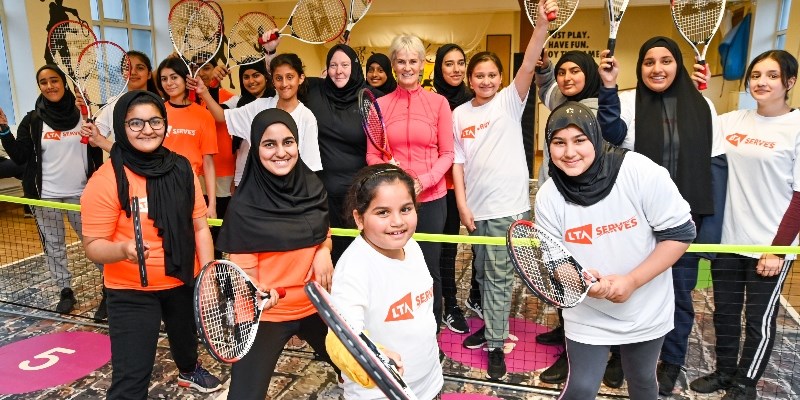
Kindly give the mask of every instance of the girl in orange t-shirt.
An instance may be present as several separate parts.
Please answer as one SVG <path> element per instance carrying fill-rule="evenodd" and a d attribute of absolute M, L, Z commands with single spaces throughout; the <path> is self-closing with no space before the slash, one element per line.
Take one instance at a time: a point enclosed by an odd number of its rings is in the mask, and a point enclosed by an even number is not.
<path fill-rule="evenodd" d="M 221 388 L 221 383 L 198 363 L 197 336 L 193 316 L 193 282 L 201 265 L 212 260 L 213 246 L 206 218 L 206 208 L 195 176 L 187 159 L 162 146 L 167 125 L 165 103 L 156 95 L 146 91 L 131 91 L 122 96 L 115 105 L 113 122 L 116 141 L 111 150 L 111 162 L 104 164 L 89 181 L 81 198 L 85 252 L 90 260 L 108 265 L 104 275 L 104 283 L 107 289 L 107 306 L 112 355 L 112 382 L 106 398 L 146 398 L 155 357 L 160 325 L 164 320 L 172 356 L 179 370 L 178 385 L 209 393 Z M 141 287 L 131 217 L 131 196 L 139 197 L 147 267 L 148 287 Z"/>
<path fill-rule="evenodd" d="M 255 341 L 249 352 L 232 366 L 229 399 L 264 399 L 278 359 L 284 346 L 293 335 L 305 340 L 323 360 L 330 361 L 324 342 L 327 328 L 304 293 L 302 285 L 312 279 L 329 289 L 333 270 L 329 229 L 327 194 L 321 181 L 299 158 L 297 125 L 290 114 L 280 109 L 267 109 L 256 115 L 251 128 L 251 145 L 242 180 L 228 208 L 217 242 L 217 249 L 230 254 L 230 259 L 244 270 L 262 291 L 270 291 L 271 299 L 265 307 Z M 286 297 L 278 299 L 276 287 L 286 288 Z"/>

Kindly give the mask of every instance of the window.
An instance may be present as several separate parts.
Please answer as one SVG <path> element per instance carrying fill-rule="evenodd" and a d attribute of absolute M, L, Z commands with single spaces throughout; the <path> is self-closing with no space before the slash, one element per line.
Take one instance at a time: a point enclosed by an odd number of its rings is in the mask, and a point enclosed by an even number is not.
<path fill-rule="evenodd" d="M 776 38 L 775 47 L 778 49 L 784 49 L 788 27 L 789 17 L 790 12 L 791 0 L 782 0 L 780 8 L 780 14 L 776 31 Z"/>
<path fill-rule="evenodd" d="M 114 42 L 120 45 L 124 50 L 136 50 L 145 53 L 153 61 L 154 36 L 152 23 L 152 0 L 91 0 L 91 11 L 93 23 L 93 28 L 98 38 Z"/>
<path fill-rule="evenodd" d="M 16 125 L 12 94 L 10 90 L 11 86 L 6 49 L 6 44 L 4 32 L 4 26 L 1 19 L 0 22 L 0 88 L 7 88 L 9 89 L 0 91 L 0 108 L 2 108 L 9 121 L 9 125 Z"/>

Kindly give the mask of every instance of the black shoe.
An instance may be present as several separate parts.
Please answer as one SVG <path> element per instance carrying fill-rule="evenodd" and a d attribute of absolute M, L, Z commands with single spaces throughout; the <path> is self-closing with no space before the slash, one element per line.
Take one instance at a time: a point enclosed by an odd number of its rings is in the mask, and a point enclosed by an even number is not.
<path fill-rule="evenodd" d="M 691 382 L 690 387 L 693 391 L 700 393 L 712 393 L 718 390 L 726 390 L 734 385 L 732 376 L 718 371 L 715 371 L 710 374 L 697 379 Z"/>
<path fill-rule="evenodd" d="M 540 381 L 549 384 L 560 384 L 566 381 L 568 375 L 569 369 L 568 361 L 566 352 L 562 352 L 554 364 L 541 373 L 539 377 Z"/>
<path fill-rule="evenodd" d="M 480 301 L 475 301 L 472 299 L 468 298 L 465 302 L 466 307 L 474 312 L 478 318 L 483 319 L 483 311 L 482 306 Z"/>
<path fill-rule="evenodd" d="M 607 387 L 616 389 L 622 387 L 624 380 L 624 373 L 622 368 L 620 355 L 615 353 L 611 353 L 611 356 L 608 361 L 602 381 Z"/>
<path fill-rule="evenodd" d="M 537 343 L 544 345 L 560 345 L 564 344 L 565 337 L 564 336 L 564 326 L 558 326 L 552 330 L 541 334 L 537 335 L 535 339 Z"/>
<path fill-rule="evenodd" d="M 506 366 L 503 348 L 494 348 L 489 350 L 488 355 L 489 361 L 487 373 L 486 377 L 490 380 L 499 380 L 505 377 L 506 373 Z"/>
<path fill-rule="evenodd" d="M 659 389 L 659 394 L 663 396 L 668 396 L 673 394 L 676 382 L 681 374 L 685 374 L 683 367 L 679 365 L 669 363 L 662 361 L 657 368 L 657 378 Z"/>
<path fill-rule="evenodd" d="M 444 317 L 444 321 L 447 327 L 452 331 L 459 334 L 469 333 L 470 330 L 462 310 L 458 307 L 454 307 L 447 310 Z"/>
<path fill-rule="evenodd" d="M 755 400 L 757 397 L 757 391 L 756 387 L 737 384 L 727 390 L 725 395 L 722 398 L 722 400 Z"/>
<path fill-rule="evenodd" d="M 482 347 L 486 345 L 487 341 L 485 337 L 485 326 L 466 338 L 463 342 L 463 346 L 468 349 L 477 349 Z"/>
<path fill-rule="evenodd" d="M 106 292 L 104 287 L 102 293 L 102 297 L 97 309 L 94 315 L 94 320 L 99 322 L 107 319 L 108 315 L 107 311 L 106 298 Z"/>
<path fill-rule="evenodd" d="M 440 364 L 443 363 L 446 357 L 445 353 L 439 347 L 438 351 L 438 355 Z"/>
<path fill-rule="evenodd" d="M 74 294 L 71 288 L 63 288 L 60 293 L 60 299 L 56 307 L 56 312 L 63 314 L 67 314 L 74 310 L 74 308 L 76 301 Z"/>

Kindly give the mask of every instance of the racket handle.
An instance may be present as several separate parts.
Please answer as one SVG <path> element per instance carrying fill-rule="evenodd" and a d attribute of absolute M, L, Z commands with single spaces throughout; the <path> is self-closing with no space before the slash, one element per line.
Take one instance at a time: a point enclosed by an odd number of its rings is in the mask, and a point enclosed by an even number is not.
<path fill-rule="evenodd" d="M 264 43 L 262 38 L 259 38 L 259 43 L 263 45 L 264 44 L 271 41 L 275 40 L 280 36 L 280 32 L 276 32 L 272 34 L 271 34 L 267 41 L 265 42 Z"/>
<path fill-rule="evenodd" d="M 557 12 L 555 11 L 551 11 L 546 14 L 546 17 L 549 22 L 551 22 L 555 20 L 557 16 Z"/>
<path fill-rule="evenodd" d="M 86 105 L 81 105 L 80 108 L 80 112 L 82 117 L 88 122 L 92 122 L 94 121 L 88 119 L 88 109 Z M 89 137 L 85 136 L 81 137 L 80 142 L 83 144 L 88 144 L 89 142 Z"/>
<path fill-rule="evenodd" d="M 343 35 L 343 39 L 345 43 L 348 42 L 350 34 L 350 30 L 345 30 L 344 34 Z"/>
<path fill-rule="evenodd" d="M 279 287 L 274 289 L 278 292 L 279 299 L 282 298 L 284 298 L 286 294 L 286 291 L 284 287 Z"/>
<path fill-rule="evenodd" d="M 216 88 L 219 86 L 219 82 L 216 78 L 212 78 L 212 79 L 209 83 L 209 88 Z"/>
<path fill-rule="evenodd" d="M 196 101 L 196 91 L 194 90 L 190 90 L 188 96 L 188 100 L 193 103 Z"/>
<path fill-rule="evenodd" d="M 616 40 L 615 38 L 609 38 L 607 44 L 607 48 L 609 51 L 609 53 L 605 56 L 609 58 L 613 56 L 614 54 L 614 52 Z"/>
<path fill-rule="evenodd" d="M 703 66 L 702 73 L 705 78 L 708 74 L 708 66 L 705 60 L 701 60 L 697 63 Z M 698 84 L 698 90 L 702 91 L 707 89 L 707 82 L 702 82 Z"/>

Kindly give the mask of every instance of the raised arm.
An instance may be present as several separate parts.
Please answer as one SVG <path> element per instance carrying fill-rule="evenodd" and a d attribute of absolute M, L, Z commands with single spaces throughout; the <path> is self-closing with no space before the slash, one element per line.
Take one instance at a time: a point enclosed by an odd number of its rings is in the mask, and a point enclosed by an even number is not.
<path fill-rule="evenodd" d="M 546 16 L 548 12 L 558 11 L 557 0 L 540 0 L 539 5 L 536 26 L 526 48 L 522 63 L 514 79 L 514 84 L 521 99 L 526 99 L 533 80 L 536 64 L 539 59 L 547 37 L 547 29 L 549 22 Z"/>

